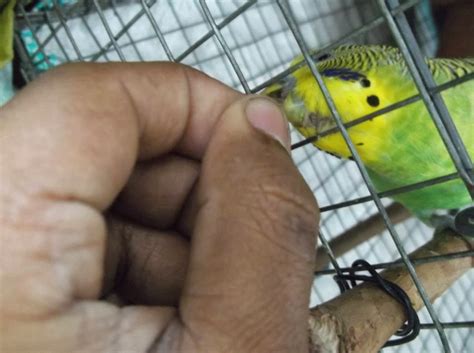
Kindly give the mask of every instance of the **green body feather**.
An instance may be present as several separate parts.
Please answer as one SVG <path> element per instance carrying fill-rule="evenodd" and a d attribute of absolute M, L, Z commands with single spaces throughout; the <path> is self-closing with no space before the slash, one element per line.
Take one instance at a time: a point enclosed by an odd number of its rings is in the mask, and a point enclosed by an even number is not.
<path fill-rule="evenodd" d="M 380 160 L 370 163 L 369 170 L 370 175 L 377 189 L 383 191 L 400 187 L 456 172 L 455 167 L 437 130 L 429 115 L 423 102 L 418 102 L 399 112 L 394 117 L 393 127 L 387 137 L 386 148 L 391 149 L 389 153 L 381 154 Z M 471 198 L 464 184 L 460 179 L 451 181 L 394 196 L 394 198 L 418 215 L 423 218 L 436 209 L 454 209 L 462 207 L 472 202 Z M 463 84 L 441 93 L 470 156 L 474 160 L 474 81 L 469 81 Z M 446 82 L 454 77 L 443 77 L 435 75 L 438 84 Z M 438 60 L 434 62 L 443 65 L 443 61 Z"/>

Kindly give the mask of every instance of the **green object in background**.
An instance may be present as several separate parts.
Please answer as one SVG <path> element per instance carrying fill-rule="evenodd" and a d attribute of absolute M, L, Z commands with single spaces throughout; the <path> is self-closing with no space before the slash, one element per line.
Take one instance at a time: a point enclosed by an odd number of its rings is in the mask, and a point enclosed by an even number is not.
<path fill-rule="evenodd" d="M 0 70 L 8 63 L 13 59 L 13 33 L 14 11 L 14 7 L 17 0 L 0 0 Z"/>

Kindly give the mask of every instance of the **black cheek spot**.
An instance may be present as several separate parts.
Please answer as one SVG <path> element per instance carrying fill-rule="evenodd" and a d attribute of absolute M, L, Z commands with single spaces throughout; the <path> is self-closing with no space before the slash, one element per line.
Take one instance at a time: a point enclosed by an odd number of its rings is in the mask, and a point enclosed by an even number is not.
<path fill-rule="evenodd" d="M 365 144 L 361 142 L 356 144 L 358 146 L 362 146 Z"/>
<path fill-rule="evenodd" d="M 369 80 L 365 78 L 360 81 L 361 86 L 366 88 L 371 86 L 371 84 L 370 80 Z"/>
<path fill-rule="evenodd" d="M 379 106 L 380 102 L 378 97 L 376 95 L 372 95 L 367 97 L 367 102 L 370 106 L 375 107 Z"/>

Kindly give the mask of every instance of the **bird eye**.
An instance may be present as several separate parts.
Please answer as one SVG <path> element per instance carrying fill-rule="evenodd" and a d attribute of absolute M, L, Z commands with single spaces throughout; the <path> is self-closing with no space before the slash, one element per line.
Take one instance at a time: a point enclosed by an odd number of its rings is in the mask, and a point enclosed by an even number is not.
<path fill-rule="evenodd" d="M 367 97 L 367 102 L 369 105 L 373 107 L 377 107 L 380 103 L 379 99 L 376 95 L 372 95 Z"/>
<path fill-rule="evenodd" d="M 361 87 L 365 87 L 366 88 L 371 86 L 371 84 L 370 80 L 369 80 L 365 78 L 361 80 L 360 83 L 363 86 Z"/>

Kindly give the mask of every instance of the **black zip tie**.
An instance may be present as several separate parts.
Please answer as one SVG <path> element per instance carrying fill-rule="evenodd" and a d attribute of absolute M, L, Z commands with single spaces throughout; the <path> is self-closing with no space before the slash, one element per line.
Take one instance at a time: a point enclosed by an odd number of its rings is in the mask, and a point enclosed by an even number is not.
<path fill-rule="evenodd" d="M 371 264 L 364 260 L 359 259 L 352 263 L 351 268 L 342 272 L 348 272 L 348 274 L 339 274 L 333 277 L 342 293 L 351 289 L 357 286 L 357 282 L 368 282 L 377 284 L 382 289 L 400 303 L 403 307 L 406 314 L 407 320 L 396 332 L 395 335 L 401 337 L 401 338 L 390 340 L 385 343 L 383 347 L 395 346 L 409 342 L 415 339 L 418 335 L 420 331 L 420 321 L 417 313 L 414 309 L 408 296 L 404 290 L 396 284 L 381 277 Z M 365 271 L 369 272 L 371 276 L 361 275 L 354 274 L 357 271 Z"/>

